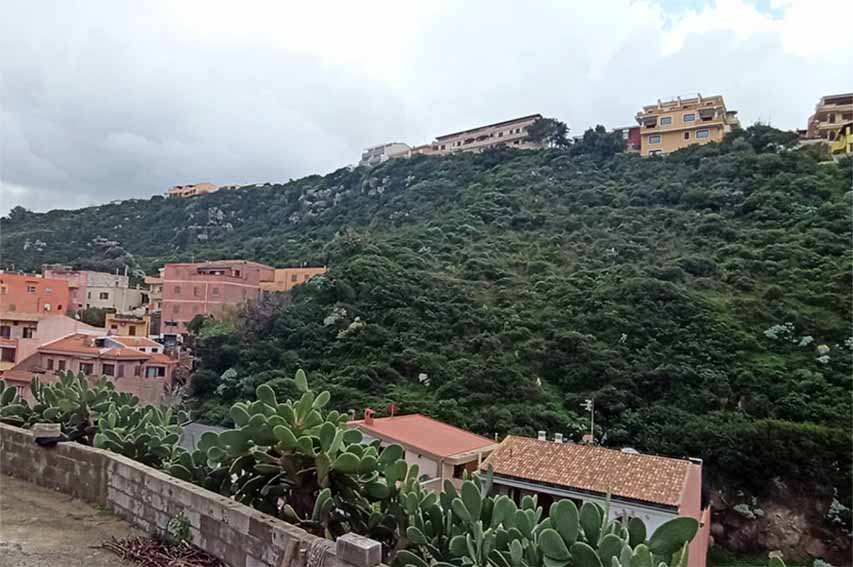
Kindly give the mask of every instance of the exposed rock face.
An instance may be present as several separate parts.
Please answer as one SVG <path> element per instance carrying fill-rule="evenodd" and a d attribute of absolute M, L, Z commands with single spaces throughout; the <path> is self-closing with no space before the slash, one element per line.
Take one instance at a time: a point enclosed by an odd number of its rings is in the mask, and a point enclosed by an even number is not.
<path fill-rule="evenodd" d="M 798 492 L 777 481 L 764 497 L 757 498 L 742 494 L 728 494 L 720 490 L 715 490 L 710 497 L 713 510 L 713 522 L 711 530 L 715 544 L 739 552 L 760 552 L 780 550 L 788 560 L 807 560 L 818 558 L 828 561 L 833 565 L 849 565 L 851 558 L 851 534 L 842 526 L 834 525 L 826 519 L 832 499 L 831 490 L 821 494 L 806 494 Z"/>

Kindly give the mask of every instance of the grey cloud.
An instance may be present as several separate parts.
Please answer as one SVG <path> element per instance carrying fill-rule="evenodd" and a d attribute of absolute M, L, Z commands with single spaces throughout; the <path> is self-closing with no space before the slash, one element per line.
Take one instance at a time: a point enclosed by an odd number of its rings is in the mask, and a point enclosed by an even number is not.
<path fill-rule="evenodd" d="M 652 8 L 625 0 L 527 5 L 511 2 L 462 2 L 435 5 L 435 10 L 397 19 L 369 29 L 372 42 L 344 44 L 338 61 L 322 47 L 342 41 L 315 20 L 314 45 L 284 48 L 274 35 L 301 21 L 261 26 L 251 36 L 199 35 L 173 20 L 168 3 L 14 3 L 4 6 L 0 31 L 0 215 L 16 204 L 40 210 L 158 194 L 173 184 L 208 180 L 217 183 L 278 181 L 331 170 L 356 161 L 363 146 L 392 140 L 421 144 L 444 132 L 515 115 L 538 111 L 565 119 L 576 132 L 600 122 L 610 126 L 630 124 L 638 107 L 665 95 L 691 92 L 722 93 L 747 123 L 760 118 L 786 128 L 801 127 L 819 95 L 836 90 L 849 90 L 843 70 L 850 68 L 850 54 L 804 58 L 785 54 L 777 36 L 758 33 L 743 41 L 726 31 L 690 36 L 682 49 L 670 56 L 657 56 L 663 31 Z M 382 6 L 373 5 L 369 18 L 381 17 Z"/>

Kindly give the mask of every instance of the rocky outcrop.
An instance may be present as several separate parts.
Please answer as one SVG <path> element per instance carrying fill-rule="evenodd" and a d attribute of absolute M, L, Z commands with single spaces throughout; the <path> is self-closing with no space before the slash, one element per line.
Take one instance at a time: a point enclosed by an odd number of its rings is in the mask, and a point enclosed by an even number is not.
<path fill-rule="evenodd" d="M 820 558 L 836 566 L 851 565 L 851 534 L 846 526 L 832 518 L 829 514 L 833 499 L 832 491 L 825 491 L 821 494 L 809 493 L 792 489 L 780 481 L 776 481 L 764 497 L 755 497 L 739 492 L 730 495 L 723 490 L 715 490 L 710 497 L 713 511 L 711 533 L 715 544 L 737 552 L 752 553 L 780 550 L 788 560 L 806 560 Z"/>

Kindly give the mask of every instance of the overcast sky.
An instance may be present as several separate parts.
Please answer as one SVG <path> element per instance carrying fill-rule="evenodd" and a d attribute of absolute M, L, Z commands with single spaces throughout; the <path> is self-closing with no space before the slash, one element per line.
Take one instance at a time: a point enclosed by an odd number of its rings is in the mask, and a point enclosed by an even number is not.
<path fill-rule="evenodd" d="M 163 193 L 170 185 L 206 181 L 220 184 L 283 181 L 357 162 L 362 147 L 390 141 L 424 144 L 440 134 L 537 111 L 566 121 L 575 134 L 599 122 L 611 127 L 632 124 L 636 110 L 661 98 L 695 93 L 723 95 L 745 125 L 760 120 L 784 128 L 803 128 L 820 95 L 853 91 L 853 0 L 659 0 L 562 0 L 549 3 L 485 0 L 411 2 L 203 1 L 89 2 L 0 0 L 0 215 L 18 204 L 33 210 L 68 208 Z"/>

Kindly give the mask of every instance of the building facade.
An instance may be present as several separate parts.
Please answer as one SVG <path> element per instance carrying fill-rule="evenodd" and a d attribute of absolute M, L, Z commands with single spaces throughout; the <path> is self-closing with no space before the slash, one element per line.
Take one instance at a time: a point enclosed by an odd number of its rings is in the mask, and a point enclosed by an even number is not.
<path fill-rule="evenodd" d="M 529 141 L 527 133 L 527 128 L 543 116 L 539 114 L 534 114 L 449 134 L 438 136 L 432 144 L 432 154 L 443 155 L 460 151 L 480 152 L 501 145 L 522 149 L 540 149 L 545 146 L 540 143 Z"/>
<path fill-rule="evenodd" d="M 35 352 L 39 346 L 75 332 L 95 336 L 104 334 L 104 329 L 88 325 L 64 315 L 45 315 L 28 313 L 8 312 L 0 312 L 0 370 L 10 369 Z"/>
<path fill-rule="evenodd" d="M 162 287 L 161 300 L 160 335 L 182 335 L 187 333 L 187 324 L 198 315 L 222 316 L 229 307 L 234 307 L 249 300 L 258 299 L 261 294 L 261 282 L 274 280 L 274 268 L 263 264 L 241 260 L 227 260 L 218 262 L 166 264 L 162 270 L 158 285 Z"/>
<path fill-rule="evenodd" d="M 121 313 L 126 313 L 140 308 L 148 302 L 147 291 L 137 288 L 131 288 L 129 284 L 129 278 L 127 274 L 114 274 L 85 270 L 76 270 L 67 266 L 49 265 L 43 267 L 43 274 L 45 278 L 63 279 L 68 282 L 70 297 L 70 308 L 75 310 L 92 308 L 111 309 Z"/>
<path fill-rule="evenodd" d="M 109 335 L 149 337 L 150 333 L 150 316 L 146 314 L 140 316 L 125 314 L 108 313 L 105 318 L 105 327 Z"/>
<path fill-rule="evenodd" d="M 411 153 L 411 149 L 407 144 L 399 142 L 393 142 L 365 149 L 359 162 L 359 166 L 376 166 L 390 159 L 410 157 Z"/>
<path fill-rule="evenodd" d="M 555 500 L 570 499 L 579 507 L 586 501 L 604 506 L 610 496 L 609 514 L 611 519 L 635 517 L 643 520 L 650 535 L 665 522 L 681 516 L 692 517 L 700 523 L 699 531 L 689 546 L 689 567 L 705 567 L 711 520 L 710 508 L 702 503 L 702 463 L 698 460 L 675 459 L 610 449 L 598 446 L 563 443 L 560 436 L 549 442 L 541 431 L 539 439 L 508 436 L 481 465 L 481 470 L 492 469 L 495 492 L 509 496 L 518 501 L 526 495 L 536 495 L 538 504 L 547 510 Z"/>
<path fill-rule="evenodd" d="M 140 337 L 98 337 L 80 333 L 75 333 L 42 345 L 34 353 L 10 370 L 3 371 L 2 378 L 23 391 L 25 399 L 32 402 L 29 385 L 35 375 L 44 383 L 56 381 L 58 373 L 69 371 L 83 374 L 94 380 L 105 377 L 115 383 L 117 391 L 130 393 L 138 397 L 145 404 L 160 404 L 173 384 L 172 378 L 179 361 L 163 353 L 163 346 L 153 341 Z"/>
<path fill-rule="evenodd" d="M 405 450 L 404 458 L 408 464 L 418 464 L 421 483 L 426 488 L 439 491 L 445 480 L 449 480 L 459 487 L 465 471 L 472 473 L 476 471 L 482 462 L 498 445 L 495 441 L 486 438 L 419 414 L 375 418 L 372 410 L 366 409 L 363 420 L 355 420 L 348 423 L 349 427 L 358 428 L 369 442 L 377 438 L 381 445 L 398 444 Z"/>
<path fill-rule="evenodd" d="M 70 294 L 68 282 L 62 279 L 48 278 L 36 275 L 0 272 L 0 312 L 15 312 L 41 314 L 65 313 L 69 308 Z"/>
<path fill-rule="evenodd" d="M 273 280 L 261 282 L 260 287 L 265 292 L 285 292 L 290 290 L 295 286 L 304 283 L 314 276 L 323 274 L 327 271 L 326 267 L 303 267 L 301 268 L 275 268 L 274 273 Z"/>
<path fill-rule="evenodd" d="M 615 128 L 611 131 L 620 135 L 625 145 L 625 152 L 630 153 L 639 153 L 641 149 L 641 128 L 638 126 L 628 126 L 626 127 Z"/>
<path fill-rule="evenodd" d="M 705 97 L 699 95 L 687 99 L 679 97 L 666 101 L 658 100 L 657 104 L 646 106 L 635 116 L 640 128 L 640 152 L 642 156 L 665 155 L 691 145 L 722 141 L 726 133 L 739 126 L 735 111 L 727 110 L 722 96 Z"/>
<path fill-rule="evenodd" d="M 806 139 L 820 139 L 833 143 L 839 135 L 839 131 L 845 123 L 853 121 L 853 93 L 844 93 L 842 94 L 823 96 L 815 107 L 815 113 L 809 117 L 806 133 Z"/>
<path fill-rule="evenodd" d="M 167 196 L 171 198 L 188 198 L 193 196 L 215 192 L 220 189 L 217 185 L 207 182 L 202 182 L 202 183 L 186 185 L 178 185 L 174 186 L 167 191 Z"/>

